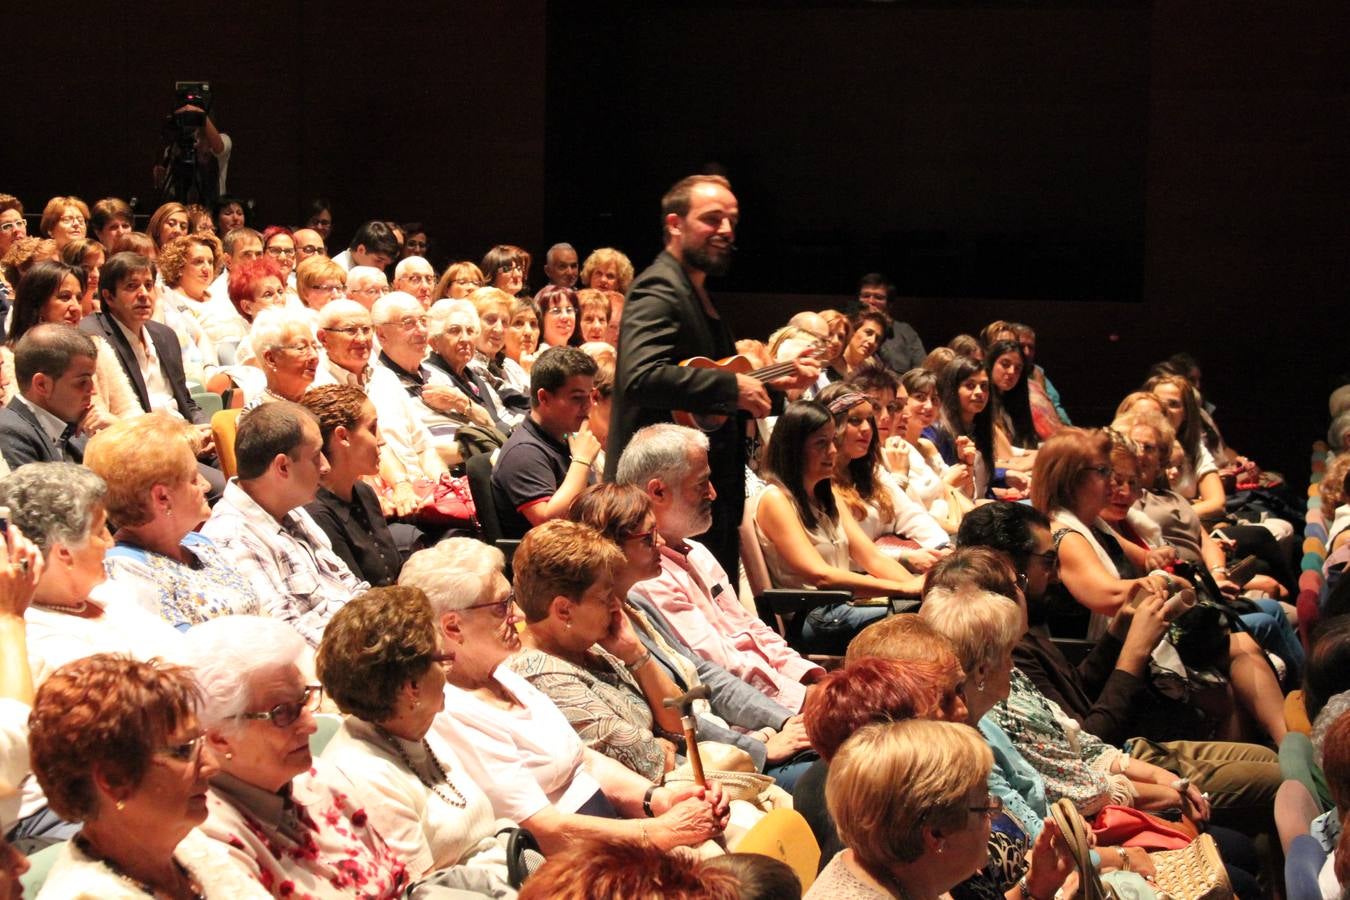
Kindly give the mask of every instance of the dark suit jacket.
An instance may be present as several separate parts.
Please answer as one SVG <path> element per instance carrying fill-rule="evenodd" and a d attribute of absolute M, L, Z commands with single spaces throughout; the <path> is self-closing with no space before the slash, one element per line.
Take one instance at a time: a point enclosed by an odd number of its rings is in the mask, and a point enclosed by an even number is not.
<path fill-rule="evenodd" d="M 1147 707 L 1148 683 L 1114 666 L 1124 644 L 1112 634 L 1104 635 L 1078 666 L 1074 667 L 1048 637 L 1033 631 L 1025 633 L 1013 650 L 1014 663 L 1047 697 L 1058 704 L 1088 732 L 1117 747 L 1126 740 L 1151 730 L 1140 720 Z"/>
<path fill-rule="evenodd" d="M 172 392 L 181 415 L 190 422 L 201 424 L 209 421 L 209 415 L 196 404 L 187 388 L 180 343 L 174 331 L 161 323 L 149 321 L 144 325 L 155 346 L 163 375 Z M 107 313 L 100 312 L 86 316 L 81 320 L 80 330 L 103 337 L 114 349 L 137 395 L 142 409 L 148 413 L 151 409 L 148 392 L 133 350 L 124 332 Z"/>
<path fill-rule="evenodd" d="M 56 444 L 43 428 L 35 414 L 16 396 L 8 405 L 0 409 L 0 451 L 11 470 L 32 462 L 53 462 L 62 461 L 63 457 Z M 69 451 L 64 458 L 68 462 L 81 463 L 86 440 L 83 436 L 70 440 Z"/>

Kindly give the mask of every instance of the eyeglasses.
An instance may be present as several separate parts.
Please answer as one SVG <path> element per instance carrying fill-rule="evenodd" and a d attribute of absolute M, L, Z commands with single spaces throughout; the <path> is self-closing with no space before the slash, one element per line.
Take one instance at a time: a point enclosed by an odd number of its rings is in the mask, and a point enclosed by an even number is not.
<path fill-rule="evenodd" d="M 425 249 L 428 245 L 428 241 L 409 240 L 405 243 L 405 247 L 411 249 Z"/>
<path fill-rule="evenodd" d="M 511 261 L 501 265 L 498 269 L 499 272 L 523 272 L 523 265 L 518 261 Z"/>
<path fill-rule="evenodd" d="M 315 245 L 310 244 L 297 247 L 297 250 L 305 256 L 311 256 L 317 254 L 325 253 L 325 247 L 322 245 Z"/>
<path fill-rule="evenodd" d="M 312 286 L 309 290 L 325 293 L 337 293 L 344 290 L 344 285 L 337 283 L 332 284 L 321 284 Z"/>
<path fill-rule="evenodd" d="M 453 280 L 452 284 L 462 287 L 471 287 L 476 289 L 482 286 L 481 282 L 470 278 L 458 278 Z"/>
<path fill-rule="evenodd" d="M 22 230 L 26 231 L 26 223 L 21 220 L 0 222 L 0 232 L 8 233 L 17 230 Z"/>
<path fill-rule="evenodd" d="M 987 800 L 985 806 L 976 806 L 968 807 L 970 812 L 984 815 L 992 820 L 1002 813 L 1004 806 L 1002 799 L 996 795 L 990 795 Z"/>
<path fill-rule="evenodd" d="M 265 252 L 269 255 L 275 257 L 294 257 L 297 252 L 295 248 L 272 247 L 268 247 Z"/>
<path fill-rule="evenodd" d="M 1113 473 L 1109 465 L 1100 465 L 1098 466 L 1091 466 L 1084 469 L 1084 472 L 1094 472 L 1104 479 L 1109 479 Z"/>
<path fill-rule="evenodd" d="M 280 345 L 275 348 L 277 349 L 304 355 L 312 354 L 318 355 L 320 351 L 320 346 L 312 342 L 303 342 L 289 345 Z"/>
<path fill-rule="evenodd" d="M 86 221 L 83 216 L 77 214 L 75 215 L 66 215 L 61 217 L 58 221 L 59 223 L 65 225 L 82 224 Z"/>
<path fill-rule="evenodd" d="M 410 331 L 416 328 L 426 329 L 430 320 L 424 315 L 422 316 L 409 316 L 383 324 L 392 324 L 397 326 L 406 331 Z"/>
<path fill-rule="evenodd" d="M 403 276 L 401 280 L 414 284 L 423 284 L 430 285 L 434 284 L 436 279 L 433 274 L 413 274 Z"/>
<path fill-rule="evenodd" d="M 365 296 L 382 296 L 390 292 L 388 286 L 373 286 L 364 288 L 348 288 L 348 294 L 357 294 Z"/>
<path fill-rule="evenodd" d="M 350 338 L 359 336 L 364 338 L 369 337 L 374 334 L 374 327 L 367 325 L 362 326 L 328 327 L 321 330 L 341 334 Z"/>
<path fill-rule="evenodd" d="M 263 720 L 270 721 L 274 727 L 285 728 L 295 723 L 305 711 L 314 712 L 318 707 L 322 699 L 323 688 L 319 685 L 306 685 L 300 700 L 278 704 L 265 712 L 241 713 L 238 718 L 246 720 Z"/>
<path fill-rule="evenodd" d="M 543 314 L 564 317 L 574 317 L 576 313 L 575 309 L 569 306 L 558 306 L 545 309 Z"/>
<path fill-rule="evenodd" d="M 205 740 L 205 735 L 203 734 L 181 744 L 159 749 L 157 752 L 179 762 L 194 762 L 198 759 Z"/>
<path fill-rule="evenodd" d="M 513 590 L 506 597 L 499 601 L 492 601 L 471 605 L 463 608 L 464 611 L 485 608 L 491 608 L 496 618 L 504 619 L 508 616 L 515 601 L 515 595 Z"/>
<path fill-rule="evenodd" d="M 647 548 L 651 548 L 655 547 L 657 531 L 653 530 L 632 534 L 625 538 L 626 541 L 637 541 Z"/>

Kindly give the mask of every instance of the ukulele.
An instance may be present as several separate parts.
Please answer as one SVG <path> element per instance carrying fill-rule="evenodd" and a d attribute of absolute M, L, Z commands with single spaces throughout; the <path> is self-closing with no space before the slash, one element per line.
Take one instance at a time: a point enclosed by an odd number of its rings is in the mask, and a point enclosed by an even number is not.
<path fill-rule="evenodd" d="M 796 367 L 793 361 L 787 361 L 756 369 L 752 369 L 753 363 L 745 356 L 740 354 L 719 360 L 698 356 L 683 361 L 678 365 L 696 368 L 730 372 L 739 375 L 746 375 L 766 383 L 793 373 Z M 676 424 L 697 429 L 706 433 L 713 433 L 720 429 L 730 417 L 724 414 L 700 413 L 677 409 L 672 412 Z M 820 359 L 824 351 L 823 342 L 819 342 L 803 352 L 798 358 L 809 357 Z"/>

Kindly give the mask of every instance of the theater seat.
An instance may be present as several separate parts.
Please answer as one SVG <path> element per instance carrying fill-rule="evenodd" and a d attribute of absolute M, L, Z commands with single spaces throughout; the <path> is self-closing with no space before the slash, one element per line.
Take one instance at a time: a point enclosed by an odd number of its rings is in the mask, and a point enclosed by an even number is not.
<path fill-rule="evenodd" d="M 506 563 L 505 576 L 509 581 L 512 575 L 511 560 L 520 543 L 519 539 L 504 539 L 496 511 L 491 482 L 492 469 L 497 453 L 481 454 L 469 458 L 465 464 L 467 479 L 484 541 L 500 549 L 504 554 Z"/>
<path fill-rule="evenodd" d="M 237 464 L 234 450 L 238 422 L 241 411 L 237 409 L 226 409 L 215 413 L 211 419 L 211 429 L 221 470 L 228 479 L 237 475 Z"/>
<path fill-rule="evenodd" d="M 821 851 L 806 819 L 794 810 L 780 808 L 772 810 L 750 829 L 732 850 L 738 853 L 754 853 L 775 858 L 791 867 L 801 883 L 803 892 L 810 888 L 817 875 Z"/>

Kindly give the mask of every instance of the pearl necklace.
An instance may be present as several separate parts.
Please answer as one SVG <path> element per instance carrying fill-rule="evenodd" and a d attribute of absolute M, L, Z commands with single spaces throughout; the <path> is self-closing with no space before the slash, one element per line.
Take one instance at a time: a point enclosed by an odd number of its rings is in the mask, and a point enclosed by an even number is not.
<path fill-rule="evenodd" d="M 398 739 L 381 726 L 376 726 L 379 733 L 393 748 L 407 768 L 415 774 L 423 785 L 454 808 L 463 809 L 467 807 L 467 798 L 450 780 L 448 774 L 443 765 L 434 753 L 424 737 L 421 742 L 423 748 L 439 776 L 439 781 L 435 783 L 429 781 L 413 763 Z M 442 790 L 442 782 L 455 796 L 450 796 Z"/>
<path fill-rule="evenodd" d="M 85 612 L 89 607 L 89 600 L 81 600 L 77 605 L 62 605 L 45 603 L 34 600 L 31 600 L 29 605 L 54 612 L 72 615 L 79 615 Z"/>

